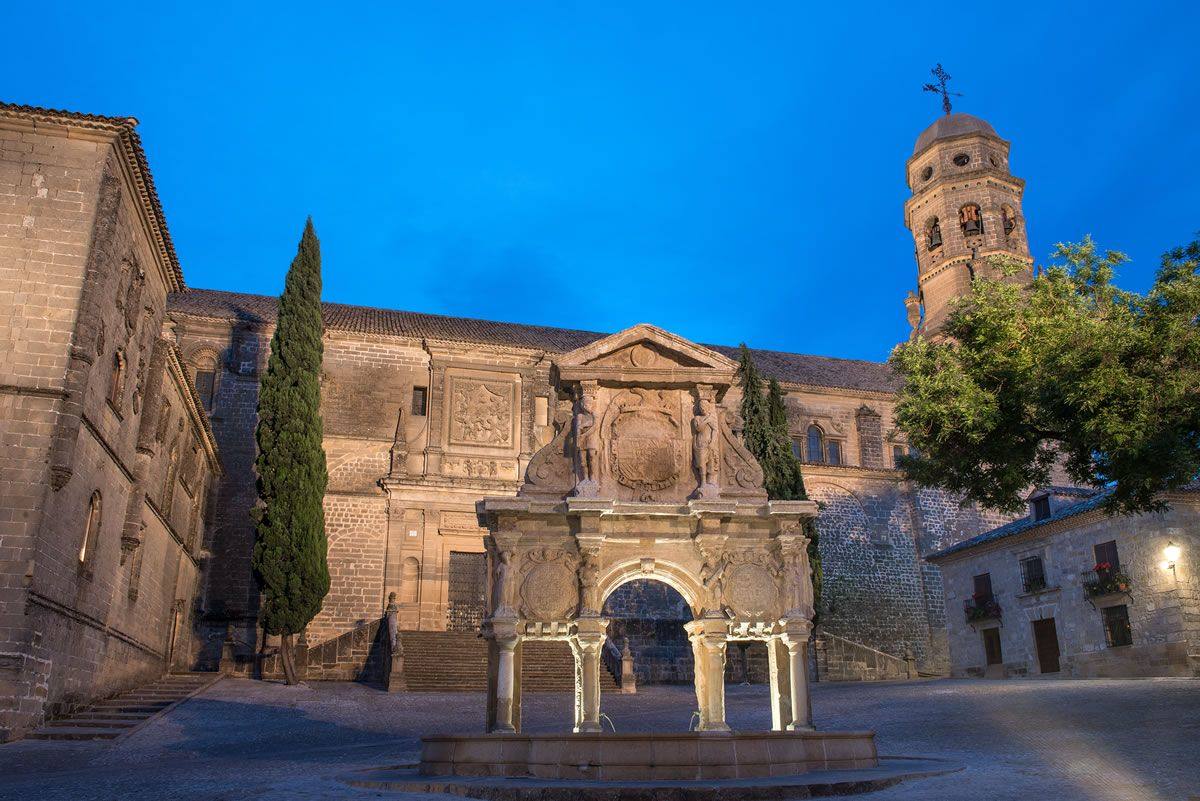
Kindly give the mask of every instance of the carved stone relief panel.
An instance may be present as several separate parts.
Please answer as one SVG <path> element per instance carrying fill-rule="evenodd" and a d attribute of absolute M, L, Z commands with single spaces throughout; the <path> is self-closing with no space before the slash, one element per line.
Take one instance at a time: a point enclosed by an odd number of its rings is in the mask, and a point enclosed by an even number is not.
<path fill-rule="evenodd" d="M 449 439 L 451 444 L 473 446 L 508 448 L 514 444 L 514 431 L 515 383 L 506 381 L 474 379 L 456 376 L 450 379 Z"/>
<path fill-rule="evenodd" d="M 443 475 L 456 477 L 471 478 L 481 478 L 516 481 L 518 477 L 518 466 L 515 460 L 507 459 L 493 459 L 476 457 L 444 456 L 442 462 L 441 471 Z"/>
<path fill-rule="evenodd" d="M 776 616 L 780 613 L 780 596 L 776 573 L 759 558 L 749 557 L 735 557 L 726 572 L 723 583 L 725 601 L 740 618 L 764 619 Z"/>
<path fill-rule="evenodd" d="M 683 428 L 680 419 L 680 392 L 636 388 L 622 393 L 614 398 L 607 413 L 605 426 L 609 445 L 608 456 L 612 478 L 619 484 L 633 491 L 636 500 L 656 500 L 655 493 L 679 485 L 684 470 L 685 442 L 682 435 Z"/>
<path fill-rule="evenodd" d="M 565 551 L 555 548 L 543 548 L 527 554 L 525 572 L 521 587 L 522 615 L 527 619 L 549 621 L 566 619 L 574 614 L 579 598 L 575 559 Z"/>

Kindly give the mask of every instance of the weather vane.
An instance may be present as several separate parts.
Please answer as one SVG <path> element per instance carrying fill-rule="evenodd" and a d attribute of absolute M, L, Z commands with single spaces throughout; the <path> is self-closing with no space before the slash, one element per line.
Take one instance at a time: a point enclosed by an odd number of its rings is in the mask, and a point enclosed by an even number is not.
<path fill-rule="evenodd" d="M 963 96 L 962 93 L 948 91 L 946 85 L 952 76 L 945 71 L 942 65 L 938 63 L 935 68 L 931 70 L 931 74 L 937 79 L 937 83 L 926 83 L 923 88 L 924 91 L 936 93 L 941 95 L 943 108 L 946 115 L 951 114 L 952 107 L 950 97 L 952 96 L 959 97 Z"/>

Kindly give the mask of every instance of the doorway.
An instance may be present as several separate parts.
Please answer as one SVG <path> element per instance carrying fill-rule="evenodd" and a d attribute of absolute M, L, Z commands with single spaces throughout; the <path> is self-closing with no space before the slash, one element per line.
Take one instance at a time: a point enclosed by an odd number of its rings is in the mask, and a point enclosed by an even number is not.
<path fill-rule="evenodd" d="M 1060 650 L 1054 617 L 1032 621 L 1033 631 L 1040 673 L 1045 674 L 1060 672 Z"/>
<path fill-rule="evenodd" d="M 1003 663 L 1001 641 L 998 627 L 989 628 L 983 629 L 981 633 L 985 652 L 985 660 L 987 666 L 1000 665 Z"/>
<path fill-rule="evenodd" d="M 484 552 L 464 552 L 450 551 L 449 556 L 448 606 L 447 631 L 477 632 L 486 614 L 487 558 Z"/>
<path fill-rule="evenodd" d="M 692 648 L 684 625 L 693 619 L 690 607 L 680 593 L 665 583 L 652 579 L 638 579 L 617 587 L 604 602 L 602 615 L 610 620 L 608 638 L 618 651 L 628 643 L 634 660 L 634 669 L 638 685 L 659 684 L 691 684 L 695 680 Z"/>

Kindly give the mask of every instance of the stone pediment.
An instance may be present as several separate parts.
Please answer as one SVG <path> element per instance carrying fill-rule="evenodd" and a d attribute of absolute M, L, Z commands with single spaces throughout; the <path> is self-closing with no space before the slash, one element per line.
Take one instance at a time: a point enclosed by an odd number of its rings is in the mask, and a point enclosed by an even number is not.
<path fill-rule="evenodd" d="M 716 386 L 730 385 L 737 363 L 712 349 L 698 345 L 655 326 L 642 323 L 565 354 L 554 360 L 563 380 L 596 380 L 623 383 L 709 384 Z"/>

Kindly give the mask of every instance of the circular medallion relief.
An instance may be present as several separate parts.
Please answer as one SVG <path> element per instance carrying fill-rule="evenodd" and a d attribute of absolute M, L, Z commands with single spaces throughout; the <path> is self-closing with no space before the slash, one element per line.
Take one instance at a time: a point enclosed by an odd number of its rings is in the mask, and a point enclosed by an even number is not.
<path fill-rule="evenodd" d="M 538 620 L 553 620 L 565 618 L 573 611 L 578 601 L 576 574 L 560 562 L 544 562 L 536 565 L 528 571 L 522 584 L 521 593 L 526 616 Z"/>
<path fill-rule="evenodd" d="M 655 360 L 655 354 L 653 350 L 645 345 L 638 343 L 630 350 L 630 358 L 631 362 L 634 366 L 639 368 L 651 366 Z"/>
<path fill-rule="evenodd" d="M 725 599 L 739 617 L 760 618 L 770 616 L 778 607 L 778 596 L 775 578 L 767 568 L 754 564 L 743 564 L 732 567 L 725 583 Z"/>

